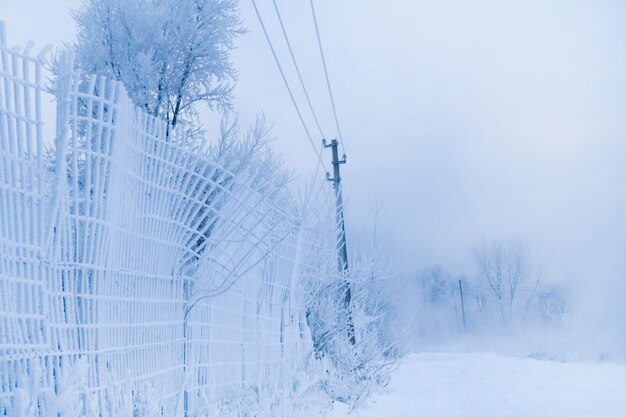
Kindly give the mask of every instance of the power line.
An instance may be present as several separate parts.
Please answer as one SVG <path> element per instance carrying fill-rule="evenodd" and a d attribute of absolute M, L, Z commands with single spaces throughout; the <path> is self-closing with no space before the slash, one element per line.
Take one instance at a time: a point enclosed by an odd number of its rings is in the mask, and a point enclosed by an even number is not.
<path fill-rule="evenodd" d="M 335 103 L 330 81 L 329 79 L 325 57 L 323 50 L 319 29 L 317 21 L 314 7 L 313 0 L 310 1 L 311 10 L 320 52 L 327 85 L 330 97 L 332 108 L 337 130 L 344 155 L 345 155 L 345 148 L 337 115 Z"/>
<path fill-rule="evenodd" d="M 326 171 L 328 170 L 321 157 L 322 152 L 318 152 L 314 142 L 304 120 L 301 112 L 297 104 L 294 96 L 285 75 L 270 38 L 267 31 L 264 23 L 257 6 L 255 0 L 251 0 L 260 24 L 273 56 L 275 62 L 278 68 L 293 105 L 296 111 L 310 143 L 319 161 Z"/>
<path fill-rule="evenodd" d="M 285 40 L 297 74 L 307 102 L 312 114 L 318 129 L 322 138 L 325 138 L 321 127 L 315 112 L 312 105 L 311 101 L 306 88 L 298 65 L 287 34 L 276 0 L 272 0 Z"/>

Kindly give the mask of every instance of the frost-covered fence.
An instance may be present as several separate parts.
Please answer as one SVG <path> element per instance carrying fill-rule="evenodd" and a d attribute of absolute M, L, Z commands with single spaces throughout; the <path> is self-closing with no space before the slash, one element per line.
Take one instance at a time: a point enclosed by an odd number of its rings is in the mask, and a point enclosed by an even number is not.
<path fill-rule="evenodd" d="M 108 416 L 143 415 L 201 415 L 244 390 L 290 391 L 292 374 L 312 348 L 305 318 L 305 299 L 335 266 L 333 228 L 321 225 L 332 224 L 332 212 L 329 194 L 308 196 L 305 215 L 284 188 L 260 174 L 258 167 L 239 163 L 229 155 L 193 153 L 183 146 L 184 132 L 167 133 L 164 123 L 133 107 L 122 85 L 100 77 L 85 77 L 74 70 L 70 54 L 62 56 L 57 84 L 57 127 L 54 150 L 45 153 L 42 129 L 42 57 L 1 45 L 0 57 L 0 415 L 54 415 L 59 411 Z"/>

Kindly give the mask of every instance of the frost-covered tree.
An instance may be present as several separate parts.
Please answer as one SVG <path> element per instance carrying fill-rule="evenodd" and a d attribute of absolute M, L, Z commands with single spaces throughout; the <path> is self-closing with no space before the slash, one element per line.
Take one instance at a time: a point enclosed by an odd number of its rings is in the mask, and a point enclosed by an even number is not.
<path fill-rule="evenodd" d="M 87 73 L 107 76 L 122 82 L 134 103 L 150 114 L 167 121 L 169 129 L 188 122 L 197 115 L 196 103 L 205 103 L 212 109 L 224 110 L 229 108 L 236 74 L 228 57 L 235 38 L 242 32 L 236 0 L 84 0 L 81 6 L 72 13 L 78 27 L 77 39 L 72 46 L 75 51 L 78 66 Z"/>
<path fill-rule="evenodd" d="M 503 322 L 510 320 L 512 316 L 513 305 L 516 299 L 518 289 L 520 284 L 529 278 L 530 268 L 527 246 L 518 239 L 501 239 L 503 240 L 484 241 L 475 249 L 474 256 L 480 277 L 489 287 L 498 301 Z"/>

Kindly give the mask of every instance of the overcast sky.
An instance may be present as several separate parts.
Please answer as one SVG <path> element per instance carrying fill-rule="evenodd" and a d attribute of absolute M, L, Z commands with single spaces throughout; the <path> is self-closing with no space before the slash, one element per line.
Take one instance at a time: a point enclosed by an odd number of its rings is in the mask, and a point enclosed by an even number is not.
<path fill-rule="evenodd" d="M 470 248 L 482 238 L 517 236 L 526 239 L 546 274 L 555 279 L 597 280 L 602 276 L 624 277 L 626 238 L 626 167 L 626 117 L 626 3 L 622 1 L 415 1 L 316 0 L 317 13 L 349 161 L 343 172 L 350 221 L 367 217 L 375 200 L 384 206 L 383 220 L 392 230 L 398 267 L 404 271 L 438 263 L 455 273 L 472 273 Z M 244 125 L 262 111 L 274 126 L 275 148 L 304 179 L 313 173 L 316 161 L 295 114 L 249 2 L 242 1 L 242 15 L 250 32 L 242 37 L 233 56 L 239 75 L 235 106 Z M 75 35 L 68 9 L 79 1 L 0 0 L 0 18 L 7 21 L 10 44 L 23 44 L 29 39 L 58 46 Z M 327 137 L 336 135 L 315 37 L 308 1 L 278 1 L 289 35 Z M 305 107 L 270 1 L 257 0 L 299 103 Z"/>

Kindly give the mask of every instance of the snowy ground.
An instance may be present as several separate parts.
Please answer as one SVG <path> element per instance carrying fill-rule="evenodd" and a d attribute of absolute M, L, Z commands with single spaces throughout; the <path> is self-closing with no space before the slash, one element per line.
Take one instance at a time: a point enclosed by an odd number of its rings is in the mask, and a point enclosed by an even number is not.
<path fill-rule="evenodd" d="M 509 357 L 488 353 L 422 353 L 409 356 L 394 375 L 390 388 L 391 393 L 371 399 L 356 415 L 363 417 L 548 417 L 626 417 L 626 365 L 611 363 L 562 363 Z M 331 417 L 346 417 L 346 410 L 339 407 L 331 413 Z"/>

